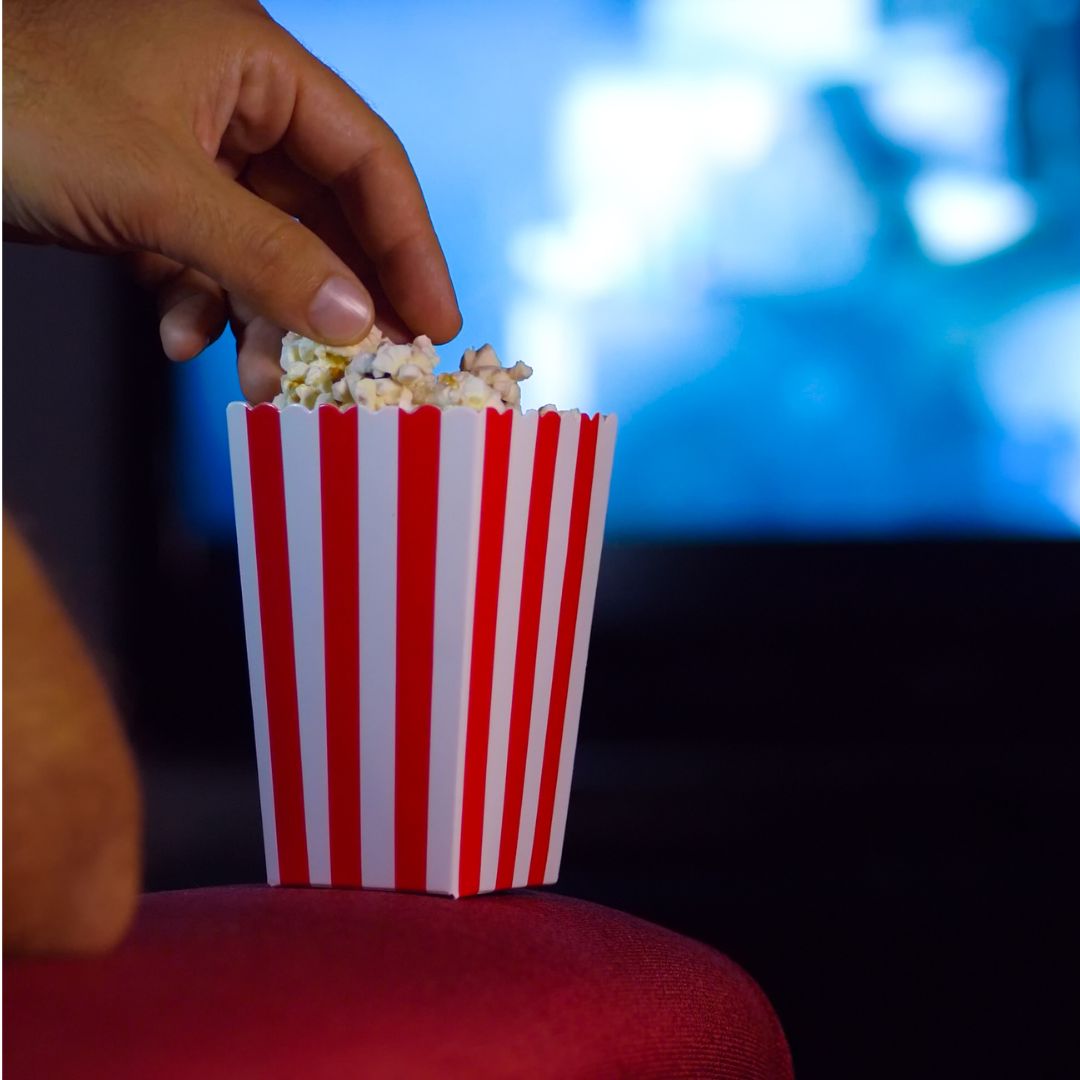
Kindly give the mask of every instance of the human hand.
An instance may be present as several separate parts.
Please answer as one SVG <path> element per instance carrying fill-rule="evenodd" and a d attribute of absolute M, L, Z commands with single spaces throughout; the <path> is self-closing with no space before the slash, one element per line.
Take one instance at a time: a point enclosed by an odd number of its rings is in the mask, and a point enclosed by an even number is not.
<path fill-rule="evenodd" d="M 266 400 L 277 391 L 282 327 L 334 345 L 360 341 L 376 319 L 383 331 L 398 338 L 424 332 L 439 343 L 456 335 L 461 321 L 446 265 L 407 155 L 393 132 L 344 82 L 307 52 L 251 0 L 94 0 L 4 0 L 4 237 L 53 242 L 84 249 L 134 253 L 139 278 L 158 291 L 162 345 L 172 360 L 189 360 L 220 335 L 230 318 L 237 337 L 241 386 L 250 401 Z"/>

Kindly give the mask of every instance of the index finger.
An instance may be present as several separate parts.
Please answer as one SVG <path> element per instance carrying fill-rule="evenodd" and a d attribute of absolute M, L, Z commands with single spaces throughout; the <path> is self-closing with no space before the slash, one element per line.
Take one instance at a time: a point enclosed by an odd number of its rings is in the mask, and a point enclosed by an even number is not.
<path fill-rule="evenodd" d="M 305 52 L 307 62 L 302 65 L 291 119 L 283 140 L 284 150 L 301 169 L 333 190 L 356 237 L 374 265 L 380 283 L 390 302 L 414 333 L 425 333 L 438 342 L 449 340 L 460 330 L 461 318 L 443 252 L 434 231 L 421 189 L 403 146 L 389 126 L 338 76 Z"/>

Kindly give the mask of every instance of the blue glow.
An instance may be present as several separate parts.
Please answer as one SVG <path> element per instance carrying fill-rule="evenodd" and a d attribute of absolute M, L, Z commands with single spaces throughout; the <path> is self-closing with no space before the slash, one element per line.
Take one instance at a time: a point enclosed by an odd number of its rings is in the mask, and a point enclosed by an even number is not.
<path fill-rule="evenodd" d="M 176 457 L 181 505 L 185 508 L 189 525 L 200 534 L 212 539 L 230 539 L 233 528 L 232 486 L 229 465 L 227 429 L 224 420 L 226 407 L 230 401 L 242 400 L 235 360 L 235 344 L 231 331 L 227 332 L 195 361 L 174 366 L 174 375 L 178 412 L 181 419 L 177 433 Z"/>
<path fill-rule="evenodd" d="M 525 360 L 537 370 L 525 402 L 617 411 L 622 425 L 608 523 L 613 535 L 720 536 L 876 536 L 957 533 L 1073 535 L 1080 531 L 1080 420 L 1076 319 L 1080 266 L 1080 5 L 1057 5 L 1053 20 L 1007 0 L 909 5 L 868 0 L 639 0 L 559 0 L 541 5 L 404 0 L 391 4 L 269 3 L 271 13 L 356 87 L 393 126 L 409 150 L 449 260 L 465 319 L 462 335 L 442 351 L 451 365 L 465 345 L 491 341 L 507 361 Z M 230 341 L 178 374 L 181 487 L 193 527 L 218 536 L 232 529 L 223 405 L 238 394 Z"/>

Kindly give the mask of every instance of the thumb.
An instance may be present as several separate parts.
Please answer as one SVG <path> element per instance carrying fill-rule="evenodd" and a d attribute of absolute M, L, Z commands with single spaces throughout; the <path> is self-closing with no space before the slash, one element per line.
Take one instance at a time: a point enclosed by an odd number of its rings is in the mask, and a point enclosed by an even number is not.
<path fill-rule="evenodd" d="M 147 201 L 142 230 L 145 246 L 200 271 L 217 281 L 225 290 L 277 326 L 297 331 L 323 343 L 341 345 L 359 342 L 374 325 L 374 304 L 368 291 L 335 253 L 307 227 L 227 177 L 208 162 L 172 173 L 174 182 L 157 188 Z"/>

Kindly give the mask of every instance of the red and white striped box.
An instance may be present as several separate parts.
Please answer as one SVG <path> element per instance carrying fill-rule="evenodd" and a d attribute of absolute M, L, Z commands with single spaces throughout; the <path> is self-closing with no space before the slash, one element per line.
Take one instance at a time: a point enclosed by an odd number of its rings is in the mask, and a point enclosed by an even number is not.
<path fill-rule="evenodd" d="M 616 417 L 420 408 L 414 411 L 232 405 L 228 406 L 228 425 L 268 881 L 272 884 L 365 887 L 466 895 L 556 881 L 559 871 L 616 430 Z"/>

